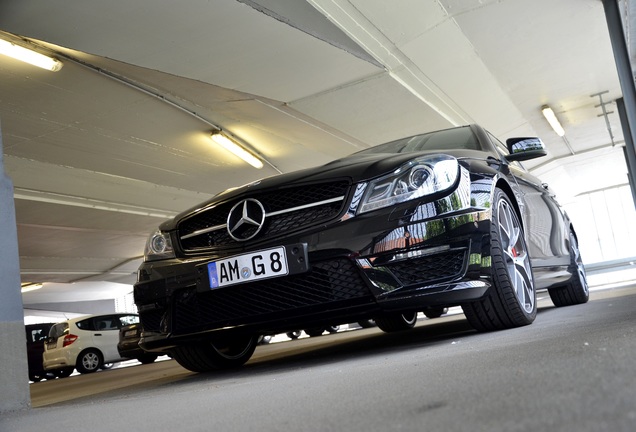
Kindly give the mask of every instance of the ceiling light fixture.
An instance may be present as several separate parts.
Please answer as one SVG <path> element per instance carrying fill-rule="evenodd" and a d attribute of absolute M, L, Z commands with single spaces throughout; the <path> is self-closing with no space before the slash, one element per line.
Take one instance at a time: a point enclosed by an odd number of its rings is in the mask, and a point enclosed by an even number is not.
<path fill-rule="evenodd" d="M 210 135 L 213 141 L 254 167 L 260 169 L 264 166 L 261 160 L 234 140 L 230 138 L 224 134 L 220 131 L 215 131 Z"/>
<path fill-rule="evenodd" d="M 564 138 L 565 132 L 562 126 L 556 116 L 553 110 L 547 105 L 543 105 L 541 109 L 542 113 L 557 135 Z"/>
<path fill-rule="evenodd" d="M 59 71 L 64 64 L 55 58 L 42 54 L 32 50 L 2 39 L 0 39 L 0 54 L 2 54 L 38 67 L 52 71 Z"/>

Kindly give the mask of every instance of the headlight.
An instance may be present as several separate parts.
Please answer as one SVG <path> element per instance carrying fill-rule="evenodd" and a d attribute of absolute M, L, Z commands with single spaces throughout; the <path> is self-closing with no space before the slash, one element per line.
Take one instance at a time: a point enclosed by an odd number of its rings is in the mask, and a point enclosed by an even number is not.
<path fill-rule="evenodd" d="M 403 165 L 392 173 L 369 182 L 358 212 L 362 213 L 390 206 L 446 190 L 453 186 L 457 180 L 459 169 L 457 161 L 454 157 L 446 155 L 437 155 L 417 158 Z"/>
<path fill-rule="evenodd" d="M 169 234 L 160 231 L 156 231 L 147 240 L 144 253 L 144 261 L 151 261 L 174 258 L 175 256 L 171 241 Z"/>

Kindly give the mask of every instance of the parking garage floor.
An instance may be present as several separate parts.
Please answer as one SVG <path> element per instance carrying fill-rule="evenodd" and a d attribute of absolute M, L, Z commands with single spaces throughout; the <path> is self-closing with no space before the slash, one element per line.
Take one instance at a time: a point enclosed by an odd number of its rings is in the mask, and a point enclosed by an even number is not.
<path fill-rule="evenodd" d="M 414 331 L 389 335 L 373 328 L 259 346 L 253 358 L 241 370 L 206 374 L 192 374 L 170 360 L 31 384 L 32 410 L 0 416 L 0 432 L 90 431 L 95 432 L 121 430 L 150 431 L 182 430 L 187 431 L 387 431 L 391 430 L 512 431 L 636 431 L 636 285 L 592 291 L 589 304 L 557 309 L 545 295 L 540 299 L 538 317 L 531 326 L 493 333 L 476 333 L 459 313 L 432 320 L 420 319 Z"/>

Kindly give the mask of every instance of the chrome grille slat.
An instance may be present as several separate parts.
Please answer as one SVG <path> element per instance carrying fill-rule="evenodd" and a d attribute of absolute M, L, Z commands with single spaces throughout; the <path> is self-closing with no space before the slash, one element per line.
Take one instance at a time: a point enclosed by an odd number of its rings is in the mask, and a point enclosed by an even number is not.
<path fill-rule="evenodd" d="M 200 253 L 207 250 L 218 249 L 225 247 L 235 247 L 240 243 L 232 238 L 227 231 L 227 221 L 228 215 L 233 206 L 242 201 L 249 198 L 258 200 L 265 207 L 265 220 L 263 230 L 257 234 L 256 240 L 274 237 L 285 233 L 292 229 L 303 229 L 337 217 L 344 209 L 350 185 L 347 180 L 334 182 L 299 186 L 272 191 L 260 191 L 203 210 L 180 221 L 177 226 L 177 234 L 180 244 L 180 248 L 185 254 L 192 253 Z"/>

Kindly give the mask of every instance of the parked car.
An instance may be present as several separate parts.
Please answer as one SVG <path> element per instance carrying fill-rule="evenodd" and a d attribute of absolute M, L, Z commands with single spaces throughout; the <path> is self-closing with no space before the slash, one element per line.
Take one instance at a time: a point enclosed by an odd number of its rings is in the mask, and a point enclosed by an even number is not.
<path fill-rule="evenodd" d="M 81 373 L 91 373 L 101 369 L 111 368 L 113 363 L 123 360 L 117 349 L 120 328 L 126 325 L 139 322 L 139 316 L 135 314 L 120 314 L 90 315 L 72 319 L 55 324 L 51 328 L 44 348 L 43 361 L 44 370 L 52 372 L 61 377 L 70 375 L 74 369 Z"/>
<path fill-rule="evenodd" d="M 38 382 L 44 379 L 56 378 L 53 373 L 45 371 L 43 367 L 43 359 L 44 345 L 50 329 L 55 323 L 40 323 L 38 324 L 33 324 L 25 325 L 26 337 L 26 343 L 28 363 L 28 369 L 29 379 L 34 382 Z"/>
<path fill-rule="evenodd" d="M 152 363 L 157 359 L 159 355 L 155 353 L 144 351 L 139 345 L 142 332 L 142 326 L 138 323 L 134 323 L 122 327 L 119 331 L 119 339 L 117 347 L 120 357 L 124 358 L 135 359 L 144 364 Z"/>
<path fill-rule="evenodd" d="M 536 289 L 547 289 L 556 307 L 587 302 L 588 289 L 575 228 L 547 185 L 524 169 L 521 162 L 547 154 L 540 138 L 509 138 L 506 145 L 478 125 L 469 125 L 409 137 L 372 147 L 323 166 L 266 178 L 219 194 L 163 223 L 149 238 L 133 292 L 145 331 L 140 343 L 145 350 L 168 351 L 186 369 L 197 371 L 240 366 L 252 356 L 259 335 L 372 320 L 386 333 L 413 328 L 419 311 L 461 306 L 469 323 L 480 332 L 530 325 L 536 318 Z"/>
<path fill-rule="evenodd" d="M 321 336 L 326 331 L 331 334 L 336 333 L 340 330 L 340 326 L 338 325 L 329 325 L 331 326 L 321 327 L 316 327 L 304 329 L 304 331 L 308 336 L 313 337 Z"/>

